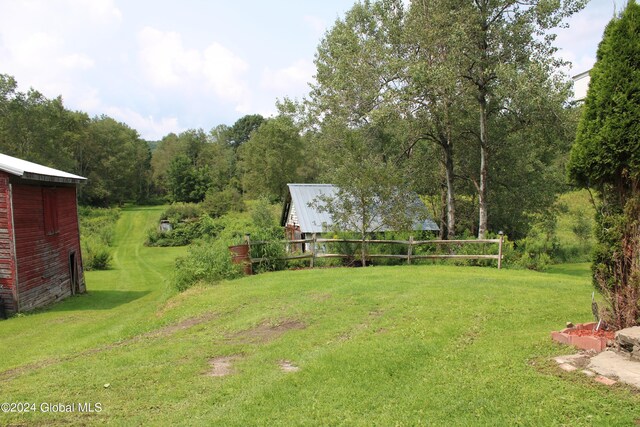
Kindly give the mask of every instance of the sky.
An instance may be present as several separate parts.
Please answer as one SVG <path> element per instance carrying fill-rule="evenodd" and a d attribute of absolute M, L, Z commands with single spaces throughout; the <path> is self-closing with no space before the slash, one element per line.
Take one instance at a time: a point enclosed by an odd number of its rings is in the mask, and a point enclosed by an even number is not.
<path fill-rule="evenodd" d="M 22 92 L 32 87 L 50 98 L 61 96 L 67 109 L 84 111 L 92 116 L 105 114 L 134 128 L 147 140 L 158 140 L 169 133 L 200 128 L 208 130 L 220 124 L 232 125 L 237 119 L 247 114 L 261 114 L 266 117 L 276 114 L 275 101 L 287 97 L 299 100 L 307 94 L 315 72 L 313 61 L 317 46 L 325 33 L 354 4 L 354 0 L 179 0 L 0 0 L 0 73 L 15 77 Z M 574 67 L 566 73 L 573 75 L 589 70 L 595 61 L 596 50 L 606 24 L 624 5 L 624 0 L 592 0 L 587 7 L 568 21 L 570 28 L 559 30 L 556 42 L 561 57 L 572 62 Z"/>

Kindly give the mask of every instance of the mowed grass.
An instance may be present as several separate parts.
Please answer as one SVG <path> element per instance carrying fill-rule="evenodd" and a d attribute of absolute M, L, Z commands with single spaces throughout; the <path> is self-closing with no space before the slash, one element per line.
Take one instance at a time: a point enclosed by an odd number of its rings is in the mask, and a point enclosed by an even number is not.
<path fill-rule="evenodd" d="M 117 223 L 113 266 L 110 270 L 85 272 L 88 293 L 72 297 L 44 310 L 38 311 L 0 323 L 0 345 L 4 350 L 0 359 L 0 369 L 4 370 L 65 355 L 70 355 L 103 344 L 109 344 L 141 332 L 156 320 L 155 313 L 159 304 L 168 298 L 168 280 L 173 269 L 175 256 L 186 253 L 185 248 L 169 248 L 159 251 L 143 246 L 145 231 L 159 216 L 163 209 L 159 207 L 126 209 L 123 214 L 126 219 Z"/>
<path fill-rule="evenodd" d="M 63 425 L 430 425 L 633 425 L 640 416 L 640 397 L 636 391 L 620 385 L 606 388 L 579 372 L 563 372 L 549 358 L 573 351 L 550 341 L 549 332 L 562 327 L 566 321 L 590 321 L 591 288 L 587 265 L 557 267 L 552 273 L 424 265 L 416 266 L 305 270 L 265 274 L 209 287 L 196 287 L 176 296 L 167 291 L 167 279 L 179 250 L 141 247 L 146 222 L 157 216 L 154 210 L 125 210 L 118 226 L 119 243 L 114 270 L 88 275 L 90 293 L 67 301 L 48 310 L 0 323 L 0 402 L 71 403 L 78 402 L 101 403 L 101 412 L 0 414 L 0 424 Z M 229 370 L 226 376 L 211 376 L 217 362 L 228 356 Z M 284 372 L 280 365 L 285 361 L 300 368 L 298 372 Z"/>

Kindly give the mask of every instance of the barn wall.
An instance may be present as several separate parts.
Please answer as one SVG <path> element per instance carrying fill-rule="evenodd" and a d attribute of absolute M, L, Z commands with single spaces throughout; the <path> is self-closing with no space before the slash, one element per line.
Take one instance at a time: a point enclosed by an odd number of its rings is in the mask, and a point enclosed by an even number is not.
<path fill-rule="evenodd" d="M 85 291 L 81 260 L 75 187 L 59 187 L 55 189 L 55 207 L 57 211 L 57 232 L 48 235 L 45 230 L 45 210 L 43 193 L 52 191 L 48 187 L 25 185 L 13 185 L 13 200 L 18 282 L 19 311 L 25 311 L 54 302 L 69 296 L 73 293 L 71 284 L 70 255 L 75 250 L 80 293 Z"/>
<path fill-rule="evenodd" d="M 0 296 L 5 309 L 9 313 L 14 313 L 17 309 L 15 301 L 14 286 L 14 273 L 15 266 L 13 254 L 13 231 L 11 225 L 10 196 L 9 177 L 5 172 L 0 172 Z"/>

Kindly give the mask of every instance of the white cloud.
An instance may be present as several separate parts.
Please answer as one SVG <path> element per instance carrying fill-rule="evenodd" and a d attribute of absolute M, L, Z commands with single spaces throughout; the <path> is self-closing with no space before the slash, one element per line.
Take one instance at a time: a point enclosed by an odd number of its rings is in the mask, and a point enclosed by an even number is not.
<path fill-rule="evenodd" d="M 72 69 L 85 70 L 91 68 L 95 65 L 95 61 L 91 58 L 86 55 L 74 53 L 58 58 L 58 63 L 63 67 L 67 69 Z"/>
<path fill-rule="evenodd" d="M 68 5 L 71 10 L 82 11 L 85 20 L 89 20 L 95 23 L 99 23 L 104 25 L 108 25 L 117 22 L 121 22 L 123 18 L 121 11 L 116 7 L 113 0 L 67 0 Z"/>
<path fill-rule="evenodd" d="M 224 99 L 237 101 L 239 105 L 236 108 L 241 107 L 249 102 L 249 90 L 246 82 L 238 77 L 248 71 L 249 66 L 245 61 L 223 46 L 217 43 L 213 43 L 204 52 L 203 73 L 206 79 L 207 83 L 214 91 L 217 95 Z"/>
<path fill-rule="evenodd" d="M 305 94 L 308 90 L 308 83 L 313 80 L 313 76 L 316 70 L 313 62 L 306 60 L 299 60 L 287 67 L 276 70 L 272 70 L 268 68 L 264 70 L 262 78 L 262 88 L 279 92 L 283 95 L 293 95 L 293 96 Z"/>
<path fill-rule="evenodd" d="M 164 33 L 160 31 L 146 26 L 138 35 L 138 40 L 140 48 L 139 53 L 140 60 L 143 71 L 150 79 L 152 84 L 159 87 L 163 87 L 178 86 L 187 82 L 190 76 L 184 72 L 191 68 L 195 68 L 201 60 L 197 51 L 184 49 L 180 35 L 174 32 L 170 32 Z"/>
<path fill-rule="evenodd" d="M 98 93 L 83 78 L 86 71 L 96 66 L 96 61 L 92 56 L 95 52 L 84 43 L 83 34 L 94 32 L 101 28 L 107 31 L 122 20 L 121 13 L 112 0 L 60 0 L 55 2 L 44 0 L 26 0 L 22 1 L 2 1 L 0 17 L 0 56 L 1 72 L 15 76 L 22 90 L 32 86 L 49 97 L 61 95 L 67 100 L 79 100 L 87 97 L 87 93 Z"/>
<path fill-rule="evenodd" d="M 569 28 L 561 29 L 557 33 L 556 45 L 560 47 L 558 56 L 571 62 L 572 66 L 570 70 L 566 70 L 569 75 L 575 75 L 588 70 L 592 67 L 596 59 L 596 49 L 602 37 L 605 26 L 613 18 L 614 6 L 614 2 L 606 1 L 608 2 L 591 2 L 585 9 L 568 20 Z M 620 11 L 619 4 L 617 10 Z"/>
<path fill-rule="evenodd" d="M 322 19 L 315 16 L 307 15 L 303 17 L 304 23 L 314 32 L 317 37 L 323 35 L 327 27 L 326 22 Z"/>
<path fill-rule="evenodd" d="M 185 47 L 180 34 L 175 32 L 163 32 L 147 26 L 138 34 L 140 64 L 143 72 L 154 86 L 161 88 L 177 88 L 193 92 L 198 92 L 207 89 L 223 101 L 234 103 L 236 110 L 242 110 L 250 108 L 251 103 L 248 85 L 243 77 L 249 68 L 248 64 L 230 50 L 215 41 L 202 51 Z"/>
<path fill-rule="evenodd" d="M 105 108 L 107 115 L 117 120 L 125 123 L 140 133 L 142 137 L 151 140 L 158 140 L 169 133 L 174 132 L 178 133 L 185 129 L 180 129 L 177 117 L 163 117 L 158 121 L 152 116 L 144 116 L 137 112 L 127 108 L 111 107 Z"/>

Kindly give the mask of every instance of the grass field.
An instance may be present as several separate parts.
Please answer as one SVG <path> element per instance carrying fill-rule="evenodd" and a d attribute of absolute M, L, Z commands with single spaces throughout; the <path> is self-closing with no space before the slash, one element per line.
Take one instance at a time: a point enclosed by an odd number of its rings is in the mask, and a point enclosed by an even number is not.
<path fill-rule="evenodd" d="M 177 296 L 166 289 L 174 260 L 184 249 L 143 247 L 144 231 L 159 209 L 124 209 L 117 228 L 117 244 L 112 271 L 87 273 L 89 293 L 63 302 L 50 309 L 0 322 L 0 402 L 27 402 L 36 404 L 36 413 L 0 413 L 0 425 L 325 425 L 632 425 L 640 418 L 640 394 L 623 386 L 605 387 L 577 372 L 561 372 L 549 358 L 572 350 L 550 342 L 549 331 L 562 327 L 566 321 L 589 321 L 591 288 L 587 264 L 556 267 L 549 273 L 441 266 L 415 266 L 306 270 L 272 273 L 206 287 L 197 287 Z M 43 413 L 49 404 L 100 403 L 101 412 Z M 298 372 L 284 372 L 282 366 L 298 367 Z"/>

